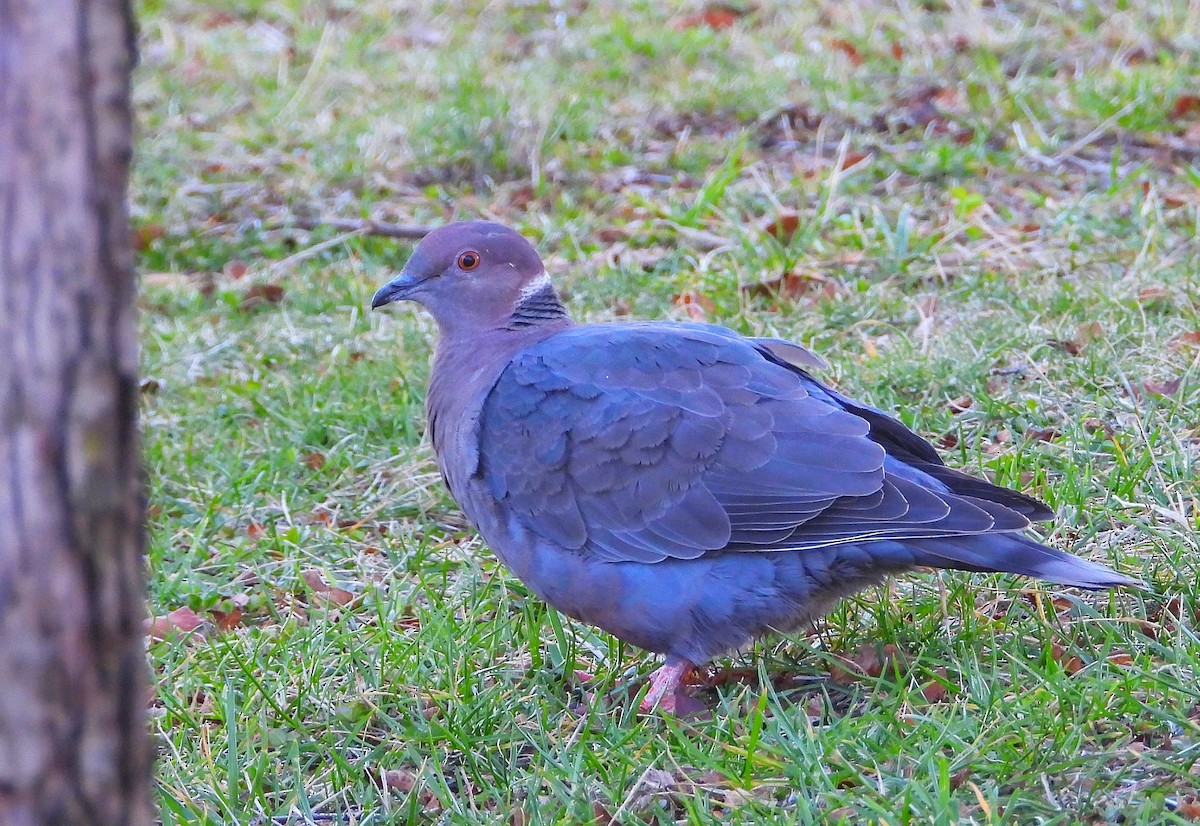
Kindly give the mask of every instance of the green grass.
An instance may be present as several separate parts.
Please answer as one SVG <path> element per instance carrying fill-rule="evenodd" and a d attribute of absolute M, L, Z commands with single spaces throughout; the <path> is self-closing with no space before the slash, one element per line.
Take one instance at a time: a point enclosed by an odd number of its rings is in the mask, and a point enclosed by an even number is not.
<path fill-rule="evenodd" d="M 160 804 L 164 823 L 968 823 L 1185 822 L 1200 781 L 1200 566 L 1195 536 L 1200 524 L 1200 335 L 1200 166 L 1198 112 L 1174 115 L 1177 99 L 1200 87 L 1194 3 L 888 3 L 755 4 L 727 30 L 680 26 L 686 15 L 656 3 L 434 3 L 144 0 L 136 96 L 142 129 L 132 198 L 141 248 L 145 436 L 151 503 L 150 613 L 189 607 L 215 624 L 204 633 L 151 643 Z M 1082 594 L 1009 577 L 918 573 L 843 603 L 809 635 L 770 639 L 717 665 L 726 682 L 700 692 L 713 714 L 699 721 L 635 717 L 629 697 L 656 659 L 552 613 L 493 560 L 443 490 L 423 435 L 422 403 L 433 325 L 416 312 L 369 313 L 369 296 L 406 258 L 408 246 L 376 238 L 286 228 L 293 215 L 431 223 L 480 214 L 515 225 L 538 243 L 578 319 L 688 317 L 678 297 L 695 292 L 713 322 L 810 343 L 833 364 L 827 380 L 898 415 L 945 449 L 948 460 L 1045 498 L 1060 512 L 1048 541 L 1147 579 L 1146 593 Z M 896 653 L 877 677 L 847 678 L 843 660 L 884 644 Z M 738 288 L 791 273 L 813 284 L 804 295 L 775 297 Z M 779 239 L 760 229 L 782 211 L 797 215 L 796 233 Z M 282 287 L 281 301 L 244 301 L 253 284 Z M 312 572 L 347 593 L 322 594 Z"/>

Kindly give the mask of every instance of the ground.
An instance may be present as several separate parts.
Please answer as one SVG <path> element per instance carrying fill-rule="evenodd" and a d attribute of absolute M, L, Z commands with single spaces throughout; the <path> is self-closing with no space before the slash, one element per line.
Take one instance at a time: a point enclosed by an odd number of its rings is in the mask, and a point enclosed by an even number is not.
<path fill-rule="evenodd" d="M 1200 275 L 1196 261 L 1200 206 L 1200 9 L 1191 2 L 767 2 L 712 6 L 585 1 L 489 3 L 142 0 L 136 96 L 140 133 L 132 196 L 142 286 L 143 410 L 149 488 L 152 700 L 164 823 L 970 823 L 1181 822 L 1200 816 L 1200 662 L 1196 463 L 1200 453 Z M 370 295 L 405 261 L 411 242 L 366 234 L 355 220 L 426 225 L 481 215 L 515 225 L 537 244 L 577 319 L 695 318 L 806 343 L 829 359 L 828 382 L 899 415 L 959 465 L 1044 498 L 1060 513 L 1046 540 L 1147 580 L 1147 590 L 1094 595 L 1003 576 L 919 572 L 845 602 L 811 633 L 767 640 L 714 666 L 698 693 L 712 713 L 696 719 L 636 716 L 636 693 L 657 659 L 551 613 L 493 559 L 444 492 L 423 437 L 422 403 L 433 329 L 415 309 L 369 313 Z"/>

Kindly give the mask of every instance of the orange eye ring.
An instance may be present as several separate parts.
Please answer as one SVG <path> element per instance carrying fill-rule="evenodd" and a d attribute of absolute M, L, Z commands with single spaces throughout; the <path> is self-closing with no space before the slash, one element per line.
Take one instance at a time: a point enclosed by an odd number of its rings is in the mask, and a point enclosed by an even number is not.
<path fill-rule="evenodd" d="M 475 269 L 481 264 L 481 257 L 476 251 L 465 251 L 458 256 L 457 263 L 461 270 L 470 271 Z"/>

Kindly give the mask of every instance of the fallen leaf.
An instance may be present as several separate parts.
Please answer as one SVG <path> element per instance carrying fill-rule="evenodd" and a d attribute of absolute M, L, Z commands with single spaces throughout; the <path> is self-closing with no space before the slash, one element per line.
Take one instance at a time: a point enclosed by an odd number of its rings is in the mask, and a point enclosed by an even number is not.
<path fill-rule="evenodd" d="M 415 795 L 419 804 L 423 809 L 436 811 L 442 808 L 441 803 L 433 792 L 421 785 L 418 776 L 412 771 L 405 769 L 392 769 L 379 772 L 377 774 L 369 773 L 381 789 L 407 795 Z"/>
<path fill-rule="evenodd" d="M 1147 380 L 1142 383 L 1142 387 L 1147 394 L 1163 397 L 1175 395 L 1180 389 L 1182 382 L 1180 376 L 1172 379 L 1160 381 L 1154 380 Z"/>
<path fill-rule="evenodd" d="M 593 822 L 594 826 L 621 826 L 618 822 L 604 804 L 604 803 L 598 800 L 593 800 Z"/>
<path fill-rule="evenodd" d="M 1070 355 L 1078 355 L 1092 341 L 1104 335 L 1104 327 L 1098 322 L 1092 321 L 1078 325 L 1074 338 L 1062 344 L 1064 348 Z"/>
<path fill-rule="evenodd" d="M 255 540 L 262 538 L 266 533 L 265 527 L 260 523 L 256 521 L 252 521 L 247 525 L 246 532 L 248 537 Z"/>
<path fill-rule="evenodd" d="M 945 701 L 950 695 L 950 691 L 946 684 L 948 680 L 948 671 L 945 667 L 937 669 L 938 679 L 931 680 L 922 687 L 921 692 L 925 700 L 930 703 L 939 703 Z"/>
<path fill-rule="evenodd" d="M 890 643 L 880 647 L 873 643 L 864 643 L 849 657 L 842 655 L 835 655 L 835 663 L 830 666 L 830 680 L 838 685 L 849 685 L 865 678 L 878 678 L 887 670 L 903 666 L 903 658 L 897 646 Z"/>
<path fill-rule="evenodd" d="M 774 237 L 784 243 L 788 243 L 800 226 L 800 218 L 798 213 L 791 211 L 785 211 L 776 216 L 767 218 L 762 226 L 762 232 Z"/>
<path fill-rule="evenodd" d="M 739 285 L 739 291 L 745 296 L 778 298 L 782 296 L 794 300 L 810 296 L 816 298 L 833 299 L 837 294 L 837 283 L 822 276 L 793 272 L 789 272 L 778 278 L 765 281 Z"/>
<path fill-rule="evenodd" d="M 1058 643 L 1053 643 L 1051 647 L 1051 656 L 1054 661 L 1059 663 L 1065 672 L 1069 675 L 1074 675 L 1084 668 L 1084 664 L 1080 657 L 1073 655 L 1068 655 L 1067 650 L 1064 646 Z"/>
<path fill-rule="evenodd" d="M 1167 343 L 1168 350 L 1176 351 L 1190 347 L 1200 347 L 1200 330 L 1195 330 L 1178 334 L 1170 339 Z"/>
<path fill-rule="evenodd" d="M 1195 112 L 1200 112 L 1200 96 L 1193 94 L 1183 94 L 1176 98 L 1171 110 L 1170 118 L 1174 120 L 1180 120 L 1190 115 Z"/>
<path fill-rule="evenodd" d="M 238 280 L 244 277 L 248 271 L 248 266 L 245 262 L 235 259 L 226 263 L 224 270 L 224 274 L 231 279 Z"/>
<path fill-rule="evenodd" d="M 1111 425 L 1096 417 L 1090 417 L 1083 422 L 1084 429 L 1090 433 L 1102 432 L 1106 438 L 1112 438 L 1116 432 Z"/>
<path fill-rule="evenodd" d="M 511 826 L 528 826 L 532 823 L 530 816 L 523 807 L 517 806 L 512 811 L 509 822 Z"/>
<path fill-rule="evenodd" d="M 714 310 L 715 306 L 709 298 L 697 292 L 689 292 L 672 297 L 672 303 L 676 306 L 682 308 L 691 319 L 697 321 L 705 321 Z"/>
<path fill-rule="evenodd" d="M 605 227 L 596 231 L 595 235 L 598 240 L 603 243 L 608 244 L 618 243 L 627 239 L 629 235 L 625 228 L 621 227 Z"/>
<path fill-rule="evenodd" d="M 220 631 L 227 632 L 241 624 L 244 614 L 241 608 L 235 606 L 229 611 L 214 610 L 209 612 L 215 626 Z"/>
<path fill-rule="evenodd" d="M 841 164 L 838 170 L 844 170 L 856 166 L 872 157 L 874 153 L 849 151 L 841 158 Z"/>
<path fill-rule="evenodd" d="M 714 4 L 707 7 L 699 13 L 684 16 L 676 20 L 672 26 L 677 30 L 684 30 L 705 27 L 715 30 L 721 30 L 731 27 L 745 14 L 743 10 L 730 5 L 722 4 Z"/>
<path fill-rule="evenodd" d="M 959 443 L 959 437 L 954 432 L 947 432 L 938 438 L 938 445 L 947 450 L 955 448 Z"/>
<path fill-rule="evenodd" d="M 142 394 L 149 395 L 157 394 L 161 388 L 161 384 L 157 379 L 151 378 L 144 378 L 139 384 L 139 390 Z"/>
<path fill-rule="evenodd" d="M 904 55 L 904 50 L 899 42 L 893 41 L 890 45 L 890 53 L 895 60 L 902 60 Z"/>
<path fill-rule="evenodd" d="M 1195 794 L 1188 794 L 1178 799 L 1175 808 L 1175 813 L 1184 818 L 1196 821 L 1200 821 L 1200 798 Z"/>
<path fill-rule="evenodd" d="M 147 619 L 145 626 L 145 634 L 152 639 L 161 640 L 180 634 L 188 634 L 198 630 L 205 624 L 205 620 L 198 615 L 189 607 L 182 607 L 162 616 L 157 616 Z"/>
<path fill-rule="evenodd" d="M 163 237 L 165 234 L 165 228 L 160 224 L 154 223 L 139 226 L 134 230 L 132 240 L 132 245 L 135 251 L 141 252 L 148 248 L 153 241 Z"/>
<path fill-rule="evenodd" d="M 849 41 L 843 38 L 835 38 L 829 43 L 833 48 L 846 56 L 854 67 L 863 65 L 864 60 L 858 49 Z"/>
<path fill-rule="evenodd" d="M 320 452 L 315 451 L 307 454 L 303 457 L 303 463 L 309 468 L 313 470 L 319 470 L 323 468 L 327 459 L 324 454 Z"/>
<path fill-rule="evenodd" d="M 270 283 L 254 284 L 246 290 L 239 305 L 239 309 L 246 310 L 269 303 L 278 303 L 283 300 L 285 292 L 281 285 Z"/>
<path fill-rule="evenodd" d="M 1141 289 L 1138 294 L 1137 299 L 1141 304 L 1154 304 L 1168 302 L 1171 294 L 1169 290 L 1162 286 L 1155 285 Z"/>
<path fill-rule="evenodd" d="M 1062 434 L 1057 428 L 1051 427 L 1043 428 L 1030 428 L 1025 431 L 1025 435 L 1026 439 L 1048 442 L 1061 438 Z"/>
<path fill-rule="evenodd" d="M 1115 653 L 1110 655 L 1109 655 L 1107 659 L 1110 664 L 1122 667 L 1131 666 L 1134 661 L 1132 655 L 1125 653 Z"/>
<path fill-rule="evenodd" d="M 973 405 L 973 398 L 967 393 L 947 402 L 947 409 L 954 415 L 960 414 L 970 409 Z"/>
<path fill-rule="evenodd" d="M 301 573 L 302 579 L 311 591 L 323 601 L 343 607 L 354 599 L 354 594 L 350 591 L 327 584 L 319 571 L 315 569 L 307 569 Z"/>

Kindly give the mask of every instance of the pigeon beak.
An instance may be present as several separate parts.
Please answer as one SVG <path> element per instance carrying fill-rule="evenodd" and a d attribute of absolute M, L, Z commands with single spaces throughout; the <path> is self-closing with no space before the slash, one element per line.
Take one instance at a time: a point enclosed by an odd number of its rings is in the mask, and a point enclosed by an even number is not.
<path fill-rule="evenodd" d="M 419 278 L 401 271 L 398 276 L 378 290 L 373 297 L 371 308 L 376 309 L 399 300 L 403 300 L 410 297 L 425 279 Z"/>

